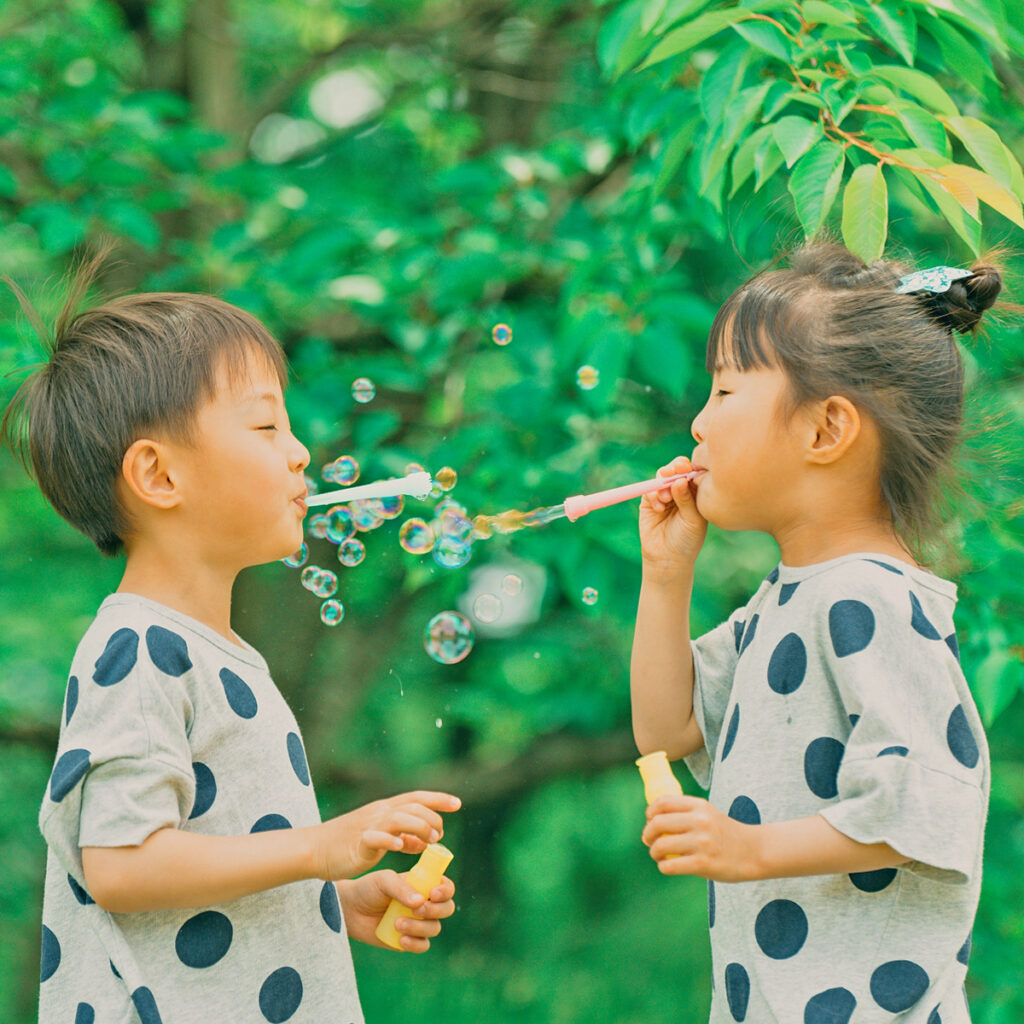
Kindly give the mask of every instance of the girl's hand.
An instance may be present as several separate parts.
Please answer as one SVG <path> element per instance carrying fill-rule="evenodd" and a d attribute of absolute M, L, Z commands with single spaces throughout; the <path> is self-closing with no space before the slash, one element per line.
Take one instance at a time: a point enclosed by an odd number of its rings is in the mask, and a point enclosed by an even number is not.
<path fill-rule="evenodd" d="M 395 924 L 401 934 L 400 945 L 407 951 L 421 953 L 429 949 L 431 939 L 441 932 L 441 920 L 454 914 L 455 906 L 452 898 L 456 889 L 453 883 L 446 875 L 425 900 L 406 880 L 404 876 L 390 870 L 382 870 L 365 875 L 357 879 L 339 882 L 337 886 L 349 937 L 375 946 L 391 949 L 376 938 L 375 931 L 391 900 L 396 899 L 411 910 L 408 917 L 400 917 Z"/>
<path fill-rule="evenodd" d="M 645 573 L 665 581 L 690 572 L 706 536 L 707 522 L 699 513 L 694 500 L 695 486 L 689 481 L 681 481 L 657 491 L 645 494 L 640 502 L 639 525 Z M 688 472 L 693 468 L 689 458 L 681 455 L 658 471 L 658 476 L 665 477 Z"/>
<path fill-rule="evenodd" d="M 350 878 L 374 867 L 389 850 L 416 854 L 422 852 L 428 844 L 437 842 L 443 834 L 443 823 L 439 811 L 454 812 L 461 806 L 461 801 L 453 795 L 428 791 L 416 791 L 377 801 L 313 827 L 313 860 L 316 877 L 328 880 Z"/>
<path fill-rule="evenodd" d="M 642 840 L 650 849 L 650 855 L 657 862 L 659 870 L 665 875 L 695 875 L 717 881 L 731 882 L 748 881 L 758 877 L 758 840 L 760 826 L 741 823 L 729 817 L 703 799 L 684 795 L 660 798 L 647 807 L 647 823 L 642 834 Z"/>

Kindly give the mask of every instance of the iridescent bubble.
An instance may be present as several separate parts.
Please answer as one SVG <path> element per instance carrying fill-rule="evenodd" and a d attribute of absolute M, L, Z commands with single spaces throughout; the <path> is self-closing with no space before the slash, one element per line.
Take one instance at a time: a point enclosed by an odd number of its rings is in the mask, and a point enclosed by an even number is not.
<path fill-rule="evenodd" d="M 338 561 L 343 565 L 347 567 L 353 567 L 358 565 L 364 560 L 366 552 L 365 546 L 362 541 L 354 537 L 346 540 L 339 546 L 338 555 Z"/>
<path fill-rule="evenodd" d="M 320 567 L 313 565 L 309 565 L 305 567 L 300 575 L 300 581 L 303 587 L 311 591 L 321 571 Z"/>
<path fill-rule="evenodd" d="M 405 468 L 404 475 L 407 476 L 418 473 L 427 472 L 424 466 L 416 462 L 410 462 Z"/>
<path fill-rule="evenodd" d="M 403 549 L 413 554 L 425 554 L 433 548 L 435 541 L 434 533 L 428 524 L 421 518 L 410 518 L 403 523 L 399 535 L 399 541 Z"/>
<path fill-rule="evenodd" d="M 286 565 L 292 568 L 298 568 L 303 566 L 308 559 L 308 547 L 304 541 L 300 548 L 291 555 L 281 560 Z"/>
<path fill-rule="evenodd" d="M 309 518 L 307 525 L 307 529 L 310 535 L 318 539 L 323 539 L 327 537 L 327 530 L 328 522 L 327 515 L 323 513 L 317 513 Z"/>
<path fill-rule="evenodd" d="M 376 390 L 373 381 L 368 378 L 362 377 L 357 379 L 353 382 L 351 391 L 353 399 L 360 404 L 365 404 L 371 402 L 375 396 Z"/>
<path fill-rule="evenodd" d="M 452 491 L 457 482 L 457 473 L 453 468 L 446 466 L 438 470 L 434 477 L 434 479 L 444 492 Z"/>
<path fill-rule="evenodd" d="M 513 335 L 512 329 L 508 324 L 500 323 L 494 326 L 492 330 L 492 339 L 494 343 L 500 346 L 505 346 L 511 342 Z"/>
<path fill-rule="evenodd" d="M 338 585 L 338 580 L 336 574 L 329 570 L 320 570 L 312 585 L 311 589 L 313 593 L 322 598 L 330 598 L 336 593 Z"/>
<path fill-rule="evenodd" d="M 389 520 L 395 519 L 401 514 L 404 509 L 404 497 L 400 495 L 377 498 L 378 505 L 377 512 L 382 519 Z"/>
<path fill-rule="evenodd" d="M 520 593 L 523 588 L 523 580 L 518 575 L 510 573 L 503 578 L 501 585 L 502 591 L 507 595 L 514 596 Z"/>
<path fill-rule="evenodd" d="M 473 606 L 473 615 L 479 622 L 487 624 L 496 622 L 501 615 L 503 608 L 501 600 L 495 595 L 488 593 L 481 593 L 475 600 Z"/>
<path fill-rule="evenodd" d="M 463 660 L 471 652 L 474 641 L 474 632 L 468 619 L 457 611 L 441 611 L 429 621 L 424 632 L 424 646 L 427 653 L 436 661 L 442 664 L 454 664 Z"/>
<path fill-rule="evenodd" d="M 435 719 L 435 727 L 439 729 L 443 727 L 443 721 L 440 717 Z"/>
<path fill-rule="evenodd" d="M 325 535 L 328 540 L 335 544 L 340 544 L 349 538 L 354 534 L 356 527 L 353 514 L 347 505 L 337 505 L 331 507 L 326 514 L 326 524 Z"/>
<path fill-rule="evenodd" d="M 311 495 L 317 494 L 319 490 L 319 485 L 312 477 L 307 474 L 304 476 L 304 480 L 308 493 Z"/>
<path fill-rule="evenodd" d="M 600 375 L 598 370 L 594 367 L 590 365 L 583 365 L 577 370 L 576 379 L 577 386 L 582 390 L 590 391 L 597 387 L 600 381 Z"/>
<path fill-rule="evenodd" d="M 440 516 L 439 527 L 442 536 L 452 538 L 463 544 L 470 544 L 473 536 L 473 524 L 459 510 L 449 508 Z"/>
<path fill-rule="evenodd" d="M 442 535 L 435 544 L 433 550 L 433 557 L 435 562 L 442 567 L 451 569 L 460 568 L 470 561 L 472 553 L 471 545 L 464 543 L 453 537 Z"/>
<path fill-rule="evenodd" d="M 345 612 L 344 607 L 337 599 L 328 599 L 323 602 L 320 609 L 320 618 L 324 624 L 332 627 L 337 625 L 343 620 Z"/>
<path fill-rule="evenodd" d="M 332 461 L 323 465 L 321 469 L 321 476 L 323 480 L 331 483 L 335 483 L 335 463 Z"/>
<path fill-rule="evenodd" d="M 360 468 L 356 459 L 349 455 L 343 455 L 334 460 L 331 464 L 333 475 L 329 478 L 344 487 L 355 483 L 360 474 Z"/>
<path fill-rule="evenodd" d="M 592 587 L 586 587 L 582 590 L 581 599 L 584 604 L 592 606 L 597 602 L 599 595 L 598 590 Z"/>
<path fill-rule="evenodd" d="M 382 525 L 384 519 L 379 514 L 379 499 L 370 498 L 351 501 L 350 506 L 352 519 L 355 529 L 361 532 L 369 532 Z"/>

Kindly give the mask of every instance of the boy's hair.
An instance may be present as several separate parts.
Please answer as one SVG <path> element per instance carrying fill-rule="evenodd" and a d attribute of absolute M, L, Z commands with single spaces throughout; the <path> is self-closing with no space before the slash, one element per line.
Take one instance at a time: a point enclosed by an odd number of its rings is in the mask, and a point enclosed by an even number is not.
<path fill-rule="evenodd" d="M 0 436 L 16 450 L 57 512 L 108 556 L 120 552 L 129 525 L 115 488 L 125 452 L 135 440 L 148 434 L 161 435 L 182 443 L 190 443 L 198 406 L 214 396 L 219 368 L 224 366 L 232 379 L 245 373 L 254 354 L 275 371 L 284 387 L 287 371 L 280 345 L 254 316 L 213 296 L 185 293 L 146 293 L 122 296 L 80 313 L 76 309 L 107 256 L 106 250 L 79 266 L 50 340 L 35 309 L 18 286 L 5 278 L 49 352 L 49 359 L 24 381 L 3 415 Z"/>
<path fill-rule="evenodd" d="M 970 276 L 955 281 L 946 293 L 896 293 L 899 280 L 912 269 L 896 262 L 879 260 L 868 266 L 838 243 L 807 243 L 792 254 L 788 269 L 763 271 L 738 289 L 719 310 L 710 331 L 706 360 L 709 373 L 719 364 L 744 369 L 779 367 L 788 377 L 789 413 L 806 403 L 842 394 L 867 413 L 879 429 L 881 448 L 880 486 L 897 532 L 917 554 L 941 533 L 940 492 L 950 476 L 953 457 L 959 444 L 963 411 L 963 365 L 952 332 L 976 331 L 984 311 L 994 304 L 1002 286 L 1000 271 L 985 262 L 974 265 Z"/>

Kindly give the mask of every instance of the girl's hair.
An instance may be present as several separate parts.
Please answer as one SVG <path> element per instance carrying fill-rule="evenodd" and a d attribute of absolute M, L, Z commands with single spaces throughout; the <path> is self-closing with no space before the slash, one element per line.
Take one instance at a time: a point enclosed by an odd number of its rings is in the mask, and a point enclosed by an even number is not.
<path fill-rule="evenodd" d="M 225 367 L 231 381 L 244 377 L 254 358 L 264 360 L 285 386 L 287 372 L 280 345 L 254 316 L 213 296 L 184 293 L 146 293 L 123 296 L 83 312 L 75 311 L 109 254 L 104 249 L 74 272 L 51 339 L 37 311 L 15 283 L 4 277 L 49 353 L 49 359 L 22 383 L 0 421 L 0 440 L 9 442 L 32 473 L 46 497 L 61 516 L 91 539 L 105 555 L 117 554 L 129 525 L 115 488 L 125 452 L 135 440 L 152 432 L 190 444 L 199 405 L 214 396 L 220 368 Z"/>
<path fill-rule="evenodd" d="M 764 270 L 734 292 L 718 312 L 710 331 L 706 360 L 709 373 L 722 364 L 742 370 L 778 367 L 788 376 L 790 414 L 805 403 L 843 394 L 870 417 L 879 429 L 881 446 L 880 486 L 897 532 L 916 555 L 939 536 L 941 531 L 940 496 L 952 473 L 953 459 L 960 440 L 963 406 L 963 365 L 952 332 L 976 331 L 984 311 L 994 304 L 1002 285 L 1000 271 L 986 262 L 973 265 L 971 275 L 954 282 L 947 292 L 898 294 L 899 279 L 913 269 L 895 261 L 877 261 L 868 266 L 840 244 L 807 243 L 790 256 L 789 269 Z"/>

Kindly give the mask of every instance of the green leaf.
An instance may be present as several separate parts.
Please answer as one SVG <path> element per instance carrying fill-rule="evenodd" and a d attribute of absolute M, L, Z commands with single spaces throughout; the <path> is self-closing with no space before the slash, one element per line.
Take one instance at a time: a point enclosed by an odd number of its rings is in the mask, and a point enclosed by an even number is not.
<path fill-rule="evenodd" d="M 822 226 L 837 196 L 845 161 L 845 152 L 842 146 L 829 140 L 821 140 L 800 159 L 792 173 L 789 184 L 789 190 L 793 196 L 798 216 L 807 237 L 814 237 Z"/>
<path fill-rule="evenodd" d="M 764 141 L 761 146 L 754 154 L 755 184 L 755 192 L 759 191 L 765 183 L 771 179 L 783 162 L 783 155 L 773 137 Z"/>
<path fill-rule="evenodd" d="M 1008 152 L 998 134 L 986 124 L 974 118 L 962 116 L 946 118 L 946 125 L 961 141 L 981 168 L 1005 188 L 1012 188 L 1014 177 Z"/>
<path fill-rule="evenodd" d="M 751 20 L 740 23 L 733 24 L 732 28 L 750 44 L 789 64 L 793 57 L 793 46 L 787 36 L 776 26 L 768 22 L 757 20 Z"/>
<path fill-rule="evenodd" d="M 855 24 L 857 20 L 855 16 L 846 6 L 835 3 L 826 3 L 819 0 L 805 0 L 802 6 L 802 15 L 804 20 L 812 25 L 819 24 L 832 25 Z"/>
<path fill-rule="evenodd" d="M 966 244 L 973 255 L 977 255 L 980 251 L 981 237 L 981 225 L 980 220 L 968 213 L 952 195 L 926 174 L 914 173 L 914 177 L 933 202 L 946 222 Z"/>
<path fill-rule="evenodd" d="M 648 36 L 641 26 L 645 0 L 630 0 L 603 23 L 598 36 L 597 50 L 599 62 L 606 75 L 615 80 L 639 60 L 648 44 Z"/>
<path fill-rule="evenodd" d="M 708 12 L 685 24 L 668 32 L 640 66 L 641 70 L 692 49 L 707 39 L 735 23 L 748 18 L 748 12 L 738 9 L 731 9 Z"/>
<path fill-rule="evenodd" d="M 855 48 L 847 47 L 837 44 L 836 48 L 841 62 L 853 76 L 860 77 L 869 74 L 874 65 L 868 56 Z"/>
<path fill-rule="evenodd" d="M 816 142 L 823 137 L 822 123 L 797 116 L 789 116 L 781 119 L 773 125 L 774 137 L 785 158 L 787 168 L 791 167 Z"/>
<path fill-rule="evenodd" d="M 12 172 L 0 163 L 0 197 L 11 198 L 18 192 L 18 183 Z"/>
<path fill-rule="evenodd" d="M 656 199 L 661 196 L 667 186 L 674 176 L 692 143 L 695 132 L 695 127 L 692 122 L 681 131 L 676 133 L 665 148 L 660 161 L 657 175 L 652 187 L 652 199 Z"/>
<path fill-rule="evenodd" d="M 915 104 L 897 100 L 891 104 L 897 119 L 910 139 L 919 147 L 941 154 L 948 154 L 949 145 L 944 124 L 923 108 Z"/>
<path fill-rule="evenodd" d="M 966 35 L 940 17 L 925 20 L 924 27 L 936 42 L 939 48 L 942 60 L 942 69 L 952 71 L 980 92 L 984 92 L 986 81 L 996 82 L 997 78 L 991 64 L 991 60 L 986 50 L 974 34 Z"/>
<path fill-rule="evenodd" d="M 946 182 L 958 182 L 968 187 L 980 200 L 988 205 L 1020 227 L 1024 228 L 1024 214 L 1021 202 L 1009 189 L 1003 187 L 991 176 L 973 167 L 952 163 L 941 166 L 939 170 Z"/>
<path fill-rule="evenodd" d="M 930 76 L 918 70 L 891 65 L 877 65 L 873 68 L 872 75 L 915 97 L 936 111 L 947 116 L 957 116 L 959 112 L 955 104 L 942 87 Z"/>
<path fill-rule="evenodd" d="M 669 0 L 655 28 L 655 33 L 661 35 L 684 18 L 690 17 L 709 4 L 710 0 Z"/>
<path fill-rule="evenodd" d="M 842 222 L 842 236 L 847 247 L 869 265 L 880 257 L 884 249 L 887 233 L 888 211 L 888 195 L 882 164 L 864 164 L 854 171 L 846 187 L 844 194 Z"/>
<path fill-rule="evenodd" d="M 912 11 L 894 4 L 880 4 L 868 6 L 865 15 L 867 21 L 880 40 L 891 45 L 909 66 L 913 66 L 917 42 L 917 23 Z"/>
<path fill-rule="evenodd" d="M 973 677 L 973 689 L 978 699 L 979 710 L 986 725 L 991 725 L 1013 700 L 1021 686 L 1021 678 L 1020 663 L 1005 650 L 1000 648 L 991 651 L 980 663 L 975 670 Z"/>
<path fill-rule="evenodd" d="M 701 109 L 708 124 L 714 126 L 724 117 L 727 105 L 740 88 L 745 72 L 750 61 L 751 50 L 738 39 L 724 48 L 702 78 L 699 95 Z"/>
<path fill-rule="evenodd" d="M 764 125 L 745 139 L 735 152 L 731 166 L 732 184 L 730 199 L 738 191 L 754 171 L 755 154 L 766 142 L 774 145 L 773 125 Z"/>

